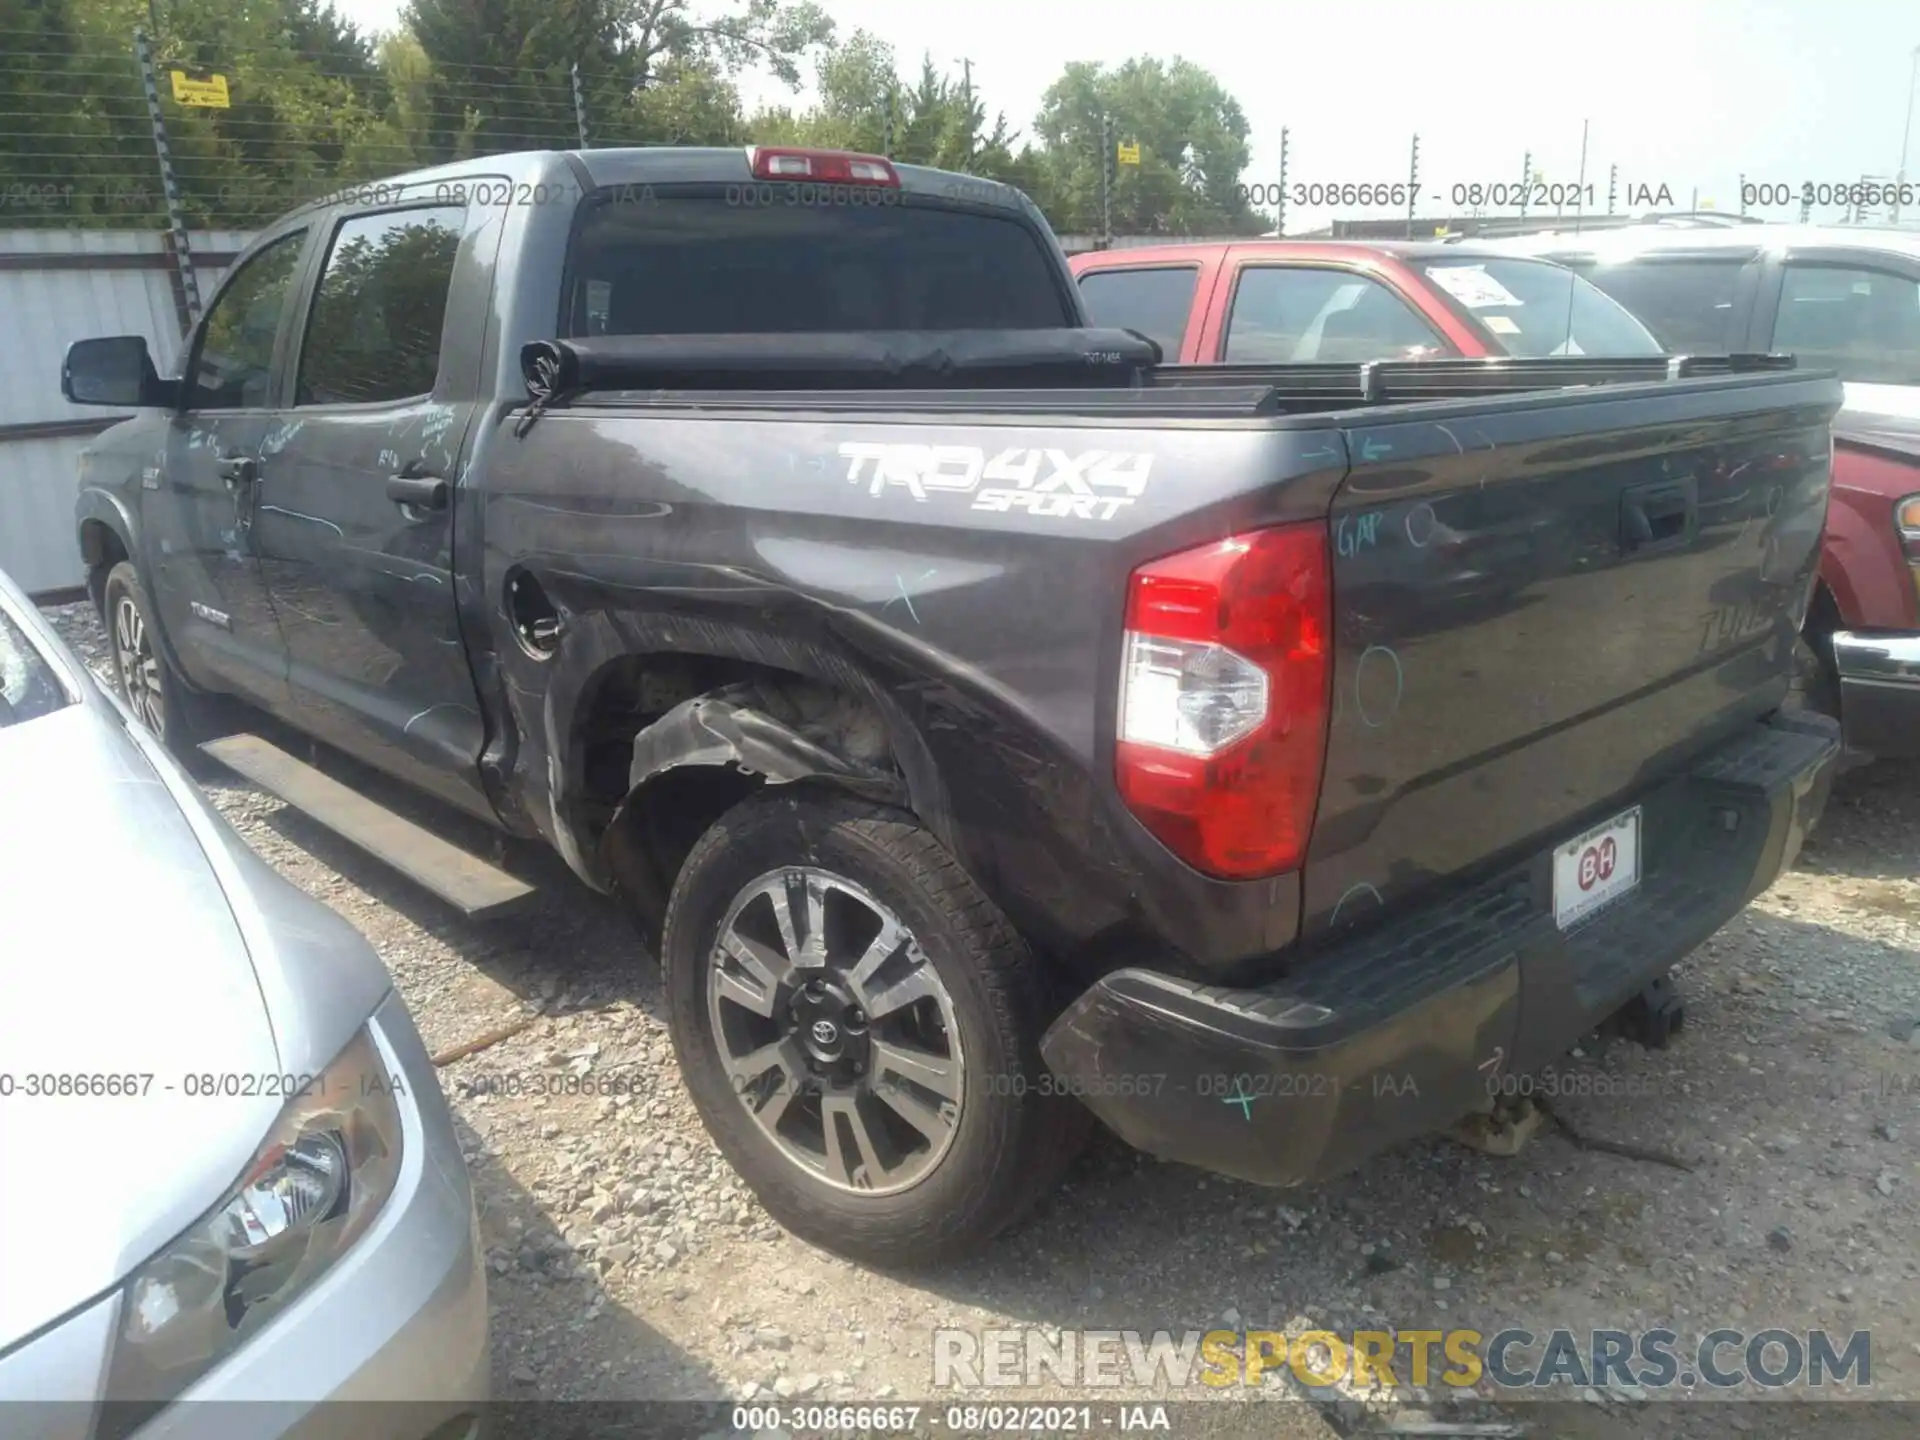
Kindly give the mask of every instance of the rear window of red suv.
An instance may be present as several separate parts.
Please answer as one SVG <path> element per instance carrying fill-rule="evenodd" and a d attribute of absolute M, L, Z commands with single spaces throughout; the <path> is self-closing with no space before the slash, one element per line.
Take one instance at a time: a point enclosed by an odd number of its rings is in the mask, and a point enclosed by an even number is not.
<path fill-rule="evenodd" d="M 1653 356 L 1665 353 L 1656 337 L 1625 308 L 1574 271 L 1543 261 L 1507 258 L 1481 258 L 1462 255 L 1416 262 L 1450 309 L 1478 330 L 1496 353 L 1529 358 L 1570 355 L 1617 357 Z"/>

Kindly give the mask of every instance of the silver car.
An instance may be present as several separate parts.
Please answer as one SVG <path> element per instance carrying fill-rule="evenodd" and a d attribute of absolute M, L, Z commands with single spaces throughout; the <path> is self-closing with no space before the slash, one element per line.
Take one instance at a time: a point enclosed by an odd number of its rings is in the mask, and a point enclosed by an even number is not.
<path fill-rule="evenodd" d="M 380 960 L 352 926 L 275 874 L 215 812 L 189 777 L 82 668 L 11 581 L 0 575 L 0 1408 L 9 1440 L 343 1434 L 448 1439 L 477 1433 L 488 1384 L 487 1300 L 472 1190 L 445 1100 L 421 1039 Z M 414 1401 L 345 1407 L 326 1401 Z"/>

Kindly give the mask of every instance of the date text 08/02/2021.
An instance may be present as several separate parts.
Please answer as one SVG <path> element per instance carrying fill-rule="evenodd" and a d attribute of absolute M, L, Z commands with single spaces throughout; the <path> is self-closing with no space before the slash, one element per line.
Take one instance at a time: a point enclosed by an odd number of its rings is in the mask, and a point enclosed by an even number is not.
<path fill-rule="evenodd" d="M 934 1405 L 910 1404 L 776 1404 L 748 1403 L 735 1406 L 731 1415 L 732 1429 L 742 1435 L 779 1431 L 792 1435 L 821 1434 L 869 1435 L 945 1431 L 956 1435 L 1005 1434 L 1047 1435 L 1138 1431 L 1171 1432 L 1174 1428 L 1166 1405 L 1158 1403 L 1011 1403 Z"/>
<path fill-rule="evenodd" d="M 171 1094 L 191 1099 L 235 1099 L 268 1098 L 284 1100 L 408 1093 L 406 1078 L 398 1073 L 370 1073 L 346 1079 L 311 1073 L 256 1072 L 188 1072 L 164 1077 L 155 1072 L 25 1072 L 0 1072 L 0 1103 L 34 1100 L 119 1100 Z"/>
<path fill-rule="evenodd" d="M 1433 186 L 1407 180 L 1358 180 L 1239 184 L 1234 188 L 1244 202 L 1257 206 L 1288 205 L 1303 208 L 1341 206 L 1406 208 L 1424 204 L 1462 209 L 1591 209 L 1611 199 L 1617 203 L 1621 197 L 1592 182 L 1556 182 L 1524 179 L 1462 182 Z M 1630 182 L 1621 187 L 1627 207 L 1671 207 L 1675 192 L 1666 183 Z"/>

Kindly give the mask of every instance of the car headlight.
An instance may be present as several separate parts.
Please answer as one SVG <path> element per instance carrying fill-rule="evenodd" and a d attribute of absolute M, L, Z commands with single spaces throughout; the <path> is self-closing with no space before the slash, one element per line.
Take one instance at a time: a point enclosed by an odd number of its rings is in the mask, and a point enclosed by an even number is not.
<path fill-rule="evenodd" d="M 126 1434 L 271 1321 L 362 1235 L 394 1187 L 401 1159 L 402 1129 L 395 1089 L 370 1032 L 363 1029 L 319 1078 L 286 1105 L 236 1185 L 200 1220 L 134 1272 L 126 1286 L 99 1435 Z"/>
<path fill-rule="evenodd" d="M 1893 508 L 1896 527 L 1904 540 L 1920 540 L 1920 495 L 1909 495 L 1897 501 Z"/>

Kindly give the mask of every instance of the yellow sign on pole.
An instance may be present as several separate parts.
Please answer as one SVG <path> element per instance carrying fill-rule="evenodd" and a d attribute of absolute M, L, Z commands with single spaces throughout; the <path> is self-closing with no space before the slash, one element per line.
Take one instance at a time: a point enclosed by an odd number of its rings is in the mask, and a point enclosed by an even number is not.
<path fill-rule="evenodd" d="M 1123 142 L 1118 143 L 1116 150 L 1118 163 L 1138 166 L 1141 162 L 1141 151 L 1138 142 Z"/>
<path fill-rule="evenodd" d="M 216 74 L 203 79 L 195 79 L 178 69 L 170 71 L 173 97 L 178 104 L 211 108 L 231 108 L 226 76 Z"/>

